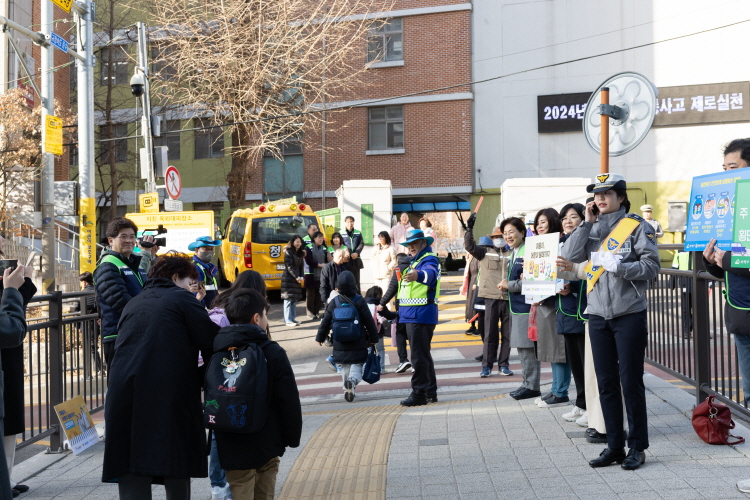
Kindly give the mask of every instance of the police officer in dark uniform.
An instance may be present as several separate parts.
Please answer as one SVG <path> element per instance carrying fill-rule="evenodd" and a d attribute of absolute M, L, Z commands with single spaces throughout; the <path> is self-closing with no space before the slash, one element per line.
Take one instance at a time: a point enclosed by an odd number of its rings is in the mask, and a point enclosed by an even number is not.
<path fill-rule="evenodd" d="M 221 245 L 221 240 L 215 240 L 208 236 L 204 236 L 198 238 L 193 242 L 188 245 L 188 249 L 194 251 L 193 262 L 197 269 L 199 274 L 199 282 L 203 282 L 205 289 L 205 295 L 201 302 L 205 307 L 209 308 L 218 294 L 218 268 L 211 262 L 214 256 L 214 248 Z"/>

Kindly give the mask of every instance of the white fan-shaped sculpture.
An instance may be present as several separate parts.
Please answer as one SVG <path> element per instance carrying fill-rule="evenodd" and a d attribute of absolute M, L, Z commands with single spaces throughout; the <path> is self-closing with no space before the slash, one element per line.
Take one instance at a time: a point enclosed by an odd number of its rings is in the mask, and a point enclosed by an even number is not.
<path fill-rule="evenodd" d="M 657 89 L 645 76 L 634 72 L 623 72 L 609 78 L 599 86 L 589 99 L 583 121 L 583 131 L 588 143 L 593 150 L 600 154 L 601 128 L 601 118 L 600 109 L 602 88 L 609 88 L 609 105 L 619 108 L 619 118 L 609 118 L 609 156 L 619 156 L 627 153 L 636 147 L 646 136 L 654 120 L 656 105 Z"/>

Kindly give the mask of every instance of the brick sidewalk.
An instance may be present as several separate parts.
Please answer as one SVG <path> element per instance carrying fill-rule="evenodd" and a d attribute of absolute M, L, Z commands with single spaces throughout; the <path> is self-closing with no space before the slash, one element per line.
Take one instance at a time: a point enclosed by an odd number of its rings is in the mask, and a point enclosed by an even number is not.
<path fill-rule="evenodd" d="M 640 499 L 745 498 L 734 486 L 739 479 L 750 478 L 750 443 L 735 447 L 706 445 L 695 435 L 688 417 L 695 399 L 662 379 L 646 374 L 650 445 L 645 465 L 636 471 L 623 471 L 616 465 L 599 469 L 590 468 L 586 461 L 597 456 L 605 446 L 586 443 L 582 428 L 559 417 L 571 407 L 538 409 L 531 400 L 518 402 L 504 395 L 475 393 L 447 396 L 440 403 L 409 409 L 399 406 L 395 400 L 369 401 L 308 406 L 303 408 L 305 423 L 301 448 L 289 451 L 282 459 L 277 490 L 281 499 L 386 499 L 419 498 L 438 500 L 566 498 L 575 499 L 636 498 Z M 103 442 L 79 456 L 63 455 L 57 462 L 29 475 L 27 465 L 22 480 L 32 488 L 22 499 L 117 499 L 117 486 L 100 483 Z M 194 479 L 192 498 L 202 500 L 210 497 L 208 479 Z M 739 425 L 735 433 L 750 438 L 750 431 Z M 164 498 L 164 488 L 154 487 L 155 498 Z"/>

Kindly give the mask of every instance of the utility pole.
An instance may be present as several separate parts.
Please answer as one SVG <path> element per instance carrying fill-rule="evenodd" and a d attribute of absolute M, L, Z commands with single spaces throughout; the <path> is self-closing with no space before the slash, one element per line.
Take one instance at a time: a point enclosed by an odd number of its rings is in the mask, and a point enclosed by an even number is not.
<path fill-rule="evenodd" d="M 53 153 L 43 152 L 42 157 L 41 188 L 42 240 L 42 268 L 43 292 L 48 293 L 55 291 L 56 265 L 56 252 L 54 206 L 54 190 L 55 158 Z M 53 47 L 47 43 L 41 46 L 41 89 L 43 106 L 42 115 L 42 144 L 46 143 L 46 115 L 54 115 L 54 74 L 52 70 L 54 66 L 54 56 Z M 41 28 L 46 40 L 50 39 L 53 28 L 53 5 L 50 0 L 41 0 Z"/>
<path fill-rule="evenodd" d="M 79 188 L 80 240 L 79 263 L 81 272 L 87 271 L 94 272 L 96 265 L 96 215 L 95 182 L 94 122 L 93 25 L 94 17 L 92 0 L 82 0 L 83 8 L 76 13 L 78 51 L 83 57 L 83 61 L 76 59 L 78 87 L 78 142 L 79 164 Z"/>
<path fill-rule="evenodd" d="M 138 66 L 131 81 L 131 91 L 136 97 L 140 97 L 142 102 L 142 131 L 144 142 L 144 148 L 141 152 L 141 159 L 142 177 L 146 180 L 145 193 L 156 193 L 156 187 L 154 165 L 152 128 L 150 95 L 147 39 L 145 23 L 137 21 L 138 59 Z"/>

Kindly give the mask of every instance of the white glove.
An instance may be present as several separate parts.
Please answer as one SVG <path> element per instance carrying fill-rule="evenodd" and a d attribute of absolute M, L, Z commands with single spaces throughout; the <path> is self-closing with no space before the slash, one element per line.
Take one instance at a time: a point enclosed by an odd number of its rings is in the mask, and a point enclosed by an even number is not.
<path fill-rule="evenodd" d="M 601 259 L 602 263 L 601 264 L 604 269 L 609 272 L 616 272 L 620 263 L 622 259 L 622 256 L 618 254 L 614 254 L 609 252 L 605 252 Z"/>

